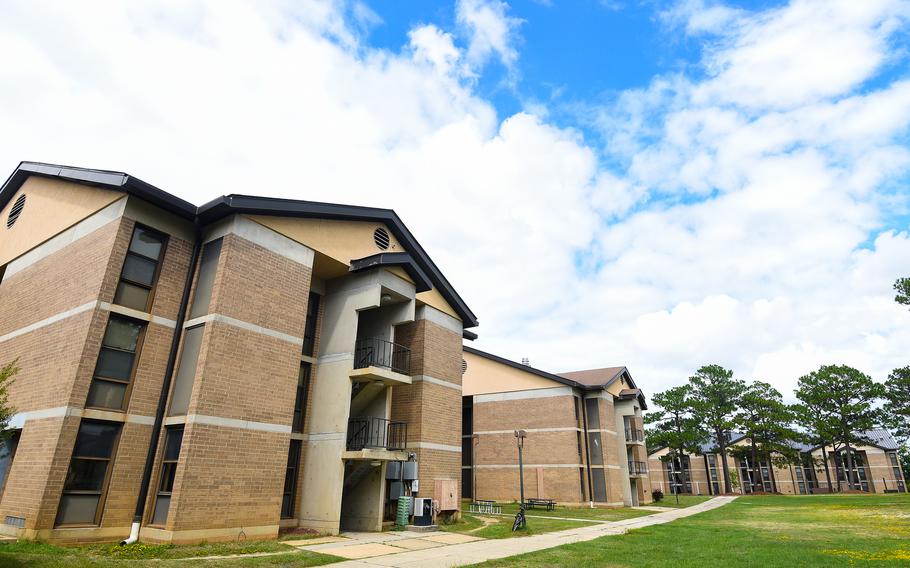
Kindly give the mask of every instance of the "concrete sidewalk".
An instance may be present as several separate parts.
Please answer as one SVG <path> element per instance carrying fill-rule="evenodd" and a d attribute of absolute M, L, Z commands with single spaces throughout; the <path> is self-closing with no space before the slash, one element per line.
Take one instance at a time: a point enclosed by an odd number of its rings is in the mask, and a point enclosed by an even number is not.
<path fill-rule="evenodd" d="M 531 536 L 491 540 L 484 540 L 454 533 L 418 533 L 398 536 L 394 533 L 363 533 L 363 540 L 354 535 L 342 542 L 331 542 L 298 547 L 304 550 L 348 556 L 344 548 L 359 547 L 350 551 L 360 558 L 331 565 L 336 568 L 415 567 L 449 567 L 460 566 L 532 552 L 567 544 L 592 540 L 601 536 L 621 534 L 631 529 L 666 523 L 725 505 L 737 497 L 717 497 L 696 505 L 635 518 Z M 417 540 L 437 541 L 434 547 L 407 549 L 407 545 L 414 546 Z M 433 539 L 434 534 L 440 538 Z"/>

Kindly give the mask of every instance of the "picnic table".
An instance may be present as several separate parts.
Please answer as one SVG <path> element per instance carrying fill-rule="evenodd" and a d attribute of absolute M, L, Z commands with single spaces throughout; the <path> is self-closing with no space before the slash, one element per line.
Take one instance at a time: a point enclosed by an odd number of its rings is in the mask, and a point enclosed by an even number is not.
<path fill-rule="evenodd" d="M 555 510 L 556 505 L 556 501 L 552 499 L 538 498 L 530 498 L 526 500 L 526 507 L 529 508 L 541 507 L 545 507 L 547 511 L 551 511 Z"/>

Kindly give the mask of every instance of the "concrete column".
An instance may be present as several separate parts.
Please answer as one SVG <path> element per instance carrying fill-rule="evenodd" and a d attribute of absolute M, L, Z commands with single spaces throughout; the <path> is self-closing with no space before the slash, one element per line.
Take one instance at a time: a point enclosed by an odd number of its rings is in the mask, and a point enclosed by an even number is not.
<path fill-rule="evenodd" d="M 346 448 L 347 425 L 350 414 L 351 392 L 351 380 L 360 311 L 380 307 L 383 294 L 392 293 L 409 299 L 402 308 L 390 311 L 391 319 L 413 317 L 415 287 L 383 270 L 376 270 L 327 282 L 316 376 L 311 395 L 313 400 L 303 468 L 299 525 L 335 535 L 340 531 L 345 465 L 341 457 Z M 369 492 L 383 498 L 381 472 L 380 479 L 375 485 L 368 477 L 360 482 L 366 486 L 357 488 L 358 492 L 369 486 L 374 488 Z M 378 508 L 380 528 L 382 508 L 380 502 Z M 389 403 L 383 398 L 382 403 L 387 409 Z"/>

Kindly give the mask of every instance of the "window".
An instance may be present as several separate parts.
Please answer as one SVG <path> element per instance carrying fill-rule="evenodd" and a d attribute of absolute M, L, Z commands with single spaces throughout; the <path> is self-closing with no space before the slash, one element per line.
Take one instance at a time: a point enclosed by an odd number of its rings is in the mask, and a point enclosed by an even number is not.
<path fill-rule="evenodd" d="M 607 501 L 606 492 L 605 477 L 604 470 L 599 468 L 592 468 L 590 471 L 591 473 L 593 489 L 593 500 L 596 502 L 603 503 Z"/>
<path fill-rule="evenodd" d="M 1 497 L 15 457 L 21 430 L 13 430 L 6 441 L 0 443 L 0 495 Z"/>
<path fill-rule="evenodd" d="M 582 436 L 580 431 L 576 431 L 577 437 L 577 444 L 578 456 L 581 457 L 583 452 L 582 443 Z"/>
<path fill-rule="evenodd" d="M 94 421 L 83 421 L 79 428 L 56 519 L 56 525 L 69 525 L 73 524 L 96 525 L 100 524 L 105 493 L 110 476 L 111 466 L 120 431 L 120 424 Z"/>
<path fill-rule="evenodd" d="M 175 479 L 177 464 L 182 444 L 184 426 L 167 427 L 165 445 L 154 510 L 151 524 L 162 526 L 166 524 Z"/>
<path fill-rule="evenodd" d="M 579 468 L 580 495 L 580 501 L 585 501 L 585 487 L 584 472 L 584 468 Z"/>
<path fill-rule="evenodd" d="M 715 495 L 720 493 L 720 485 L 718 472 L 717 465 L 717 456 L 714 454 L 709 454 L 707 455 L 709 467 L 709 478 L 711 482 L 713 491 Z"/>
<path fill-rule="evenodd" d="M 311 365 L 308 363 L 301 363 L 300 367 L 293 418 L 292 431 L 298 433 L 303 431 L 311 372 Z"/>
<path fill-rule="evenodd" d="M 473 434 L 473 397 L 467 396 L 463 397 L 462 410 L 462 436 Z"/>
<path fill-rule="evenodd" d="M 888 454 L 892 467 L 897 486 L 897 490 L 900 492 L 906 492 L 906 487 L 905 487 L 902 474 L 899 460 L 896 452 L 892 452 Z M 0 481 L 0 491 L 2 491 L 2 481 Z"/>
<path fill-rule="evenodd" d="M 301 445 L 301 440 L 290 440 L 283 495 L 281 515 L 282 518 L 294 518 L 296 488 L 297 484 Z"/>
<path fill-rule="evenodd" d="M 140 322 L 112 315 L 108 322 L 88 396 L 86 406 L 91 407 L 119 410 L 125 409 L 129 387 L 135 372 L 137 356 L 141 343 L 145 326 Z"/>
<path fill-rule="evenodd" d="M 573 397 L 574 405 L 574 413 L 576 424 L 581 424 L 580 405 L 580 401 L 579 397 L 575 396 Z"/>
<path fill-rule="evenodd" d="M 314 352 L 320 302 L 321 298 L 319 294 L 312 292 L 309 295 L 305 324 L 303 348 L 303 354 L 309 356 L 313 356 Z"/>
<path fill-rule="evenodd" d="M 114 298 L 114 303 L 141 311 L 148 311 L 159 271 L 159 262 L 165 246 L 166 236 L 150 229 L 137 225 L 134 230 L 122 270 L 119 283 Z"/>
<path fill-rule="evenodd" d="M 192 307 L 189 318 L 194 318 L 202 316 L 207 314 L 209 309 L 213 287 L 222 246 L 223 239 L 219 239 L 205 244 L 201 258 Z"/>
<path fill-rule="evenodd" d="M 199 353 L 205 327 L 204 324 L 187 329 L 184 335 L 184 341 L 179 364 L 172 391 L 169 415 L 173 416 L 186 415 L 192 391 Z"/>

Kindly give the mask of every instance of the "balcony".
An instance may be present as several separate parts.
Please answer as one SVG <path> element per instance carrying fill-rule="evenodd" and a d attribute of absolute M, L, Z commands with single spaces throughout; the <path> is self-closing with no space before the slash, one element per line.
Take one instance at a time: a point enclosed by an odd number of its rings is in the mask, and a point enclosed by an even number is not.
<path fill-rule="evenodd" d="M 628 461 L 629 474 L 633 476 L 638 476 L 647 475 L 648 471 L 646 462 L 640 461 Z"/>
<path fill-rule="evenodd" d="M 626 428 L 625 431 L 625 437 L 626 443 L 631 444 L 639 444 L 644 442 L 644 434 L 643 430 L 632 428 Z"/>
<path fill-rule="evenodd" d="M 377 338 L 365 338 L 357 340 L 355 347 L 354 364 L 351 378 L 357 380 L 376 380 L 390 385 L 399 384 L 410 384 L 410 350 L 406 347 L 392 342 Z"/>
<path fill-rule="evenodd" d="M 402 451 L 406 449 L 407 441 L 407 423 L 402 421 L 392 421 L 388 419 L 373 417 L 356 417 L 349 420 L 348 425 L 346 449 L 350 452 L 357 452 L 367 449 L 397 451 Z"/>

